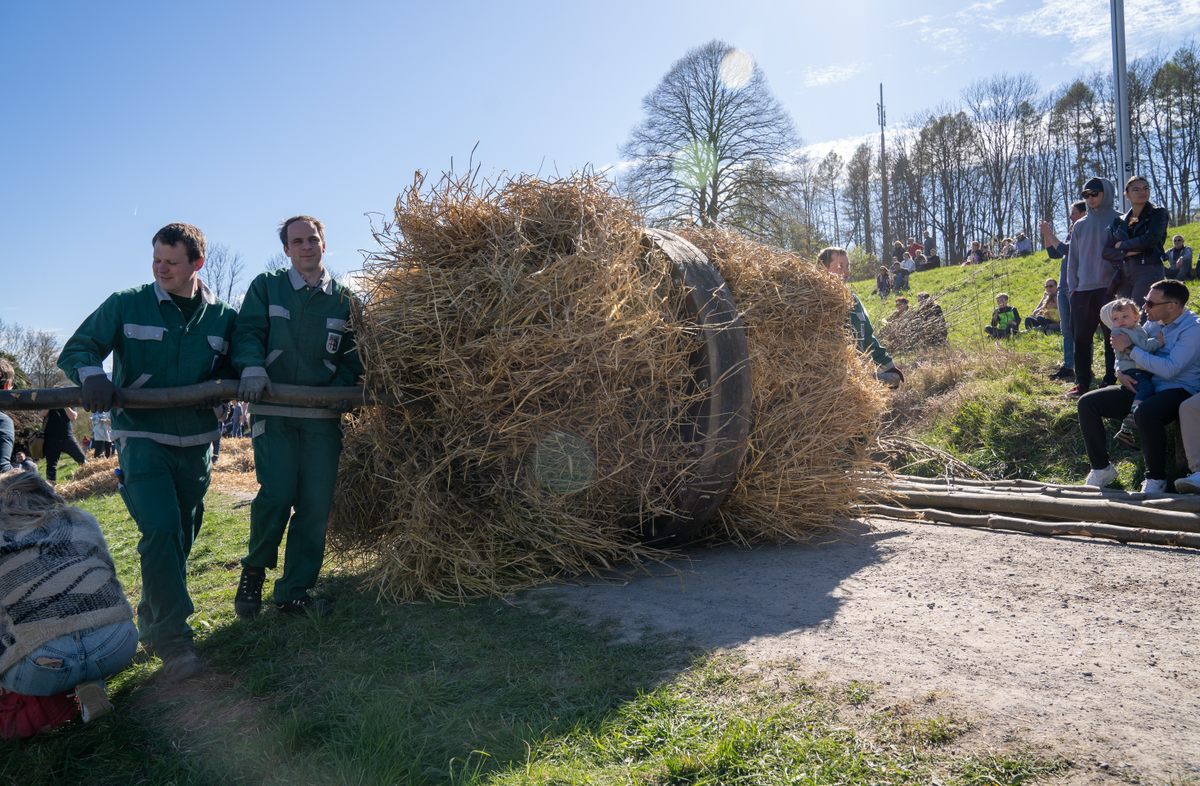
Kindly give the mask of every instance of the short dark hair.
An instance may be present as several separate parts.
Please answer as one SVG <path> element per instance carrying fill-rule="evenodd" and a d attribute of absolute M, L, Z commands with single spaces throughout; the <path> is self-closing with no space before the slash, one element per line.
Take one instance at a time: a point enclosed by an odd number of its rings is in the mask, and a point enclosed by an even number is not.
<path fill-rule="evenodd" d="M 163 227 L 152 237 L 152 246 L 160 242 L 171 247 L 182 243 L 187 252 L 189 262 L 195 262 L 206 255 L 206 242 L 204 234 L 198 227 L 186 223 L 174 222 Z"/>
<path fill-rule="evenodd" d="M 830 267 L 834 255 L 847 255 L 846 249 L 839 247 L 830 246 L 823 249 L 819 252 L 817 262 L 827 269 Z"/>
<path fill-rule="evenodd" d="M 323 243 L 324 241 L 324 225 L 320 220 L 312 216 L 306 215 L 297 215 L 287 219 L 280 224 L 279 229 L 279 237 L 282 244 L 286 250 L 288 243 L 288 227 L 293 223 L 300 221 L 307 221 L 311 223 L 315 226 Z"/>
<path fill-rule="evenodd" d="M 1071 207 L 1075 212 L 1080 213 L 1086 214 L 1087 210 L 1087 206 L 1086 201 L 1081 199 L 1073 202 Z"/>
<path fill-rule="evenodd" d="M 0 386 L 6 383 L 15 384 L 16 374 L 13 365 L 6 359 L 0 357 Z"/>
<path fill-rule="evenodd" d="M 1149 289 L 1156 289 L 1162 292 L 1164 298 L 1175 302 L 1185 307 L 1190 297 L 1190 293 L 1186 285 L 1176 280 L 1170 279 L 1164 279 L 1153 283 Z"/>

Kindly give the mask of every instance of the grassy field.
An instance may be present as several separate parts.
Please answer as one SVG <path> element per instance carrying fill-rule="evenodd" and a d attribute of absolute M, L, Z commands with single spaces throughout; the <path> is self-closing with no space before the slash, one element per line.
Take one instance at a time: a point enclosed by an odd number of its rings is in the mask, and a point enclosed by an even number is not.
<path fill-rule="evenodd" d="M 320 590 L 338 597 L 337 613 L 323 620 L 284 618 L 270 610 L 254 621 L 237 620 L 230 609 L 248 522 L 246 503 L 211 494 L 207 519 L 190 563 L 198 649 L 211 667 L 204 677 L 179 686 L 162 685 L 155 677 L 158 661 L 140 663 L 110 682 L 117 712 L 87 726 L 75 725 L 33 740 L 8 744 L 0 758 L 0 783 L 227 784 L 254 783 L 323 784 L 921 784 L 1018 784 L 1068 766 L 1016 748 L 1000 751 L 979 748 L 970 720 L 943 712 L 934 697 L 917 707 L 876 703 L 870 685 L 819 683 L 790 678 L 765 684 L 731 655 L 697 653 L 684 642 L 654 637 L 633 644 L 543 602 L 387 605 L 360 590 L 355 574 L 336 567 L 328 571 Z M 138 594 L 137 532 L 116 496 L 91 498 L 83 505 L 101 520 L 130 598 Z"/>
<path fill-rule="evenodd" d="M 1073 400 L 1061 397 L 1070 385 L 1046 379 L 1061 363 L 1061 337 L 1033 332 L 998 342 L 984 335 L 983 326 L 989 324 L 996 293 L 1006 292 L 1023 317 L 1031 313 L 1040 298 L 1046 278 L 1058 277 L 1059 261 L 1049 259 L 1044 251 L 1020 259 L 997 260 L 976 266 L 943 268 L 912 275 L 910 301 L 921 291 L 929 291 L 942 306 L 949 326 L 949 348 L 898 355 L 897 360 L 906 372 L 906 385 L 893 402 L 893 431 L 908 434 L 994 476 L 1080 482 L 1088 469 Z M 1119 471 L 1121 488 L 1137 489 L 1144 469 L 1140 453 L 1112 445 L 1113 460 Z M 874 282 L 855 282 L 851 286 L 863 301 L 876 325 L 892 312 L 894 296 L 884 301 L 870 293 Z M 1182 233 L 1189 245 L 1200 248 L 1200 224 L 1190 224 L 1170 231 Z M 908 468 L 922 474 L 937 474 L 944 467 L 933 460 Z M 1200 286 L 1188 281 L 1193 311 L 1200 311 Z M 1097 337 L 1092 368 L 1102 372 L 1101 346 Z M 1187 474 L 1181 454 L 1176 461 L 1176 474 Z"/>

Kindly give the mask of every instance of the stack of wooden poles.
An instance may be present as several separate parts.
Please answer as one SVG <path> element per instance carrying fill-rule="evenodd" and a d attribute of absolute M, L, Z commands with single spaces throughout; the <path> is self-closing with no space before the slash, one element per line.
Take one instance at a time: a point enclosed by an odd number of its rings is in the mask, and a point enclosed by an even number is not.
<path fill-rule="evenodd" d="M 1139 543 L 1200 548 L 1200 496 L 1163 494 L 1149 495 L 1083 486 L 1060 485 L 1019 479 L 995 480 L 897 475 L 882 490 L 865 492 L 857 510 L 864 516 L 959 526 L 981 527 L 1057 536 L 1066 535 L 1113 539 L 1123 543 Z"/>

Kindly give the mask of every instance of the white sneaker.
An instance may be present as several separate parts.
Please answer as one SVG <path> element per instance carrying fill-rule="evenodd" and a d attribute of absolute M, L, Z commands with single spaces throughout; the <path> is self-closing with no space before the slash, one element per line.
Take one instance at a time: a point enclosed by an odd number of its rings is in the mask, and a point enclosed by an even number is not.
<path fill-rule="evenodd" d="M 1177 492 L 1188 493 L 1200 493 L 1200 470 L 1185 477 L 1180 478 L 1175 481 L 1175 488 Z"/>
<path fill-rule="evenodd" d="M 1103 469 L 1092 469 L 1088 474 L 1083 485 L 1101 488 L 1108 486 L 1117 480 L 1118 474 L 1114 466 L 1111 463 Z"/>
<path fill-rule="evenodd" d="M 1142 484 L 1141 489 L 1141 493 L 1146 494 L 1162 494 L 1166 492 L 1166 481 L 1161 479 L 1145 479 Z"/>

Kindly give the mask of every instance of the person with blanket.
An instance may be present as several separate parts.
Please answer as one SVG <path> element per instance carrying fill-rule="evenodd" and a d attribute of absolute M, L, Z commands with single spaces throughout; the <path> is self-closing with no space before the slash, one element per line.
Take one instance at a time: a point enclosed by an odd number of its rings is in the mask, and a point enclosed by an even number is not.
<path fill-rule="evenodd" d="M 0 737 L 23 736 L 39 729 L 27 722 L 32 711 L 43 712 L 47 704 L 28 697 L 59 697 L 73 691 L 87 721 L 111 709 L 102 681 L 129 666 L 137 648 L 138 632 L 132 621 L 133 612 L 125 596 L 97 520 L 92 515 L 66 504 L 36 471 L 16 471 L 0 474 Z"/>

